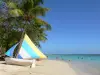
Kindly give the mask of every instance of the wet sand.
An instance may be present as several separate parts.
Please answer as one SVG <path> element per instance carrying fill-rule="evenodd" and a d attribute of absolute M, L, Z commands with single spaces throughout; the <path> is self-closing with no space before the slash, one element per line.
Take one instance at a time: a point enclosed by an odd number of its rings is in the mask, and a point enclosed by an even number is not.
<path fill-rule="evenodd" d="M 78 75 L 100 75 L 100 62 L 94 62 L 96 61 L 92 62 L 85 61 L 83 62 L 76 61 L 78 62 L 76 62 L 72 61 L 74 62 L 69 62 L 69 66 L 72 67 L 77 74 Z"/>

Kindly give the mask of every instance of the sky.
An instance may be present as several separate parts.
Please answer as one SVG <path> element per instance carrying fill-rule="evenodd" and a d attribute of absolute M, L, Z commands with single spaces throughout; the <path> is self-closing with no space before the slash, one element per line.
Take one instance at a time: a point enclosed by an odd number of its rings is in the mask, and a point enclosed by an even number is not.
<path fill-rule="evenodd" d="M 100 54 L 100 0 L 44 0 L 45 5 L 43 6 L 50 8 L 50 9 L 49 13 L 48 11 L 45 17 L 42 18 L 49 23 L 52 27 L 52 31 L 46 33 L 49 35 L 47 36 L 48 40 L 44 43 L 41 43 L 42 49 L 41 49 L 44 53 L 51 54 Z"/>

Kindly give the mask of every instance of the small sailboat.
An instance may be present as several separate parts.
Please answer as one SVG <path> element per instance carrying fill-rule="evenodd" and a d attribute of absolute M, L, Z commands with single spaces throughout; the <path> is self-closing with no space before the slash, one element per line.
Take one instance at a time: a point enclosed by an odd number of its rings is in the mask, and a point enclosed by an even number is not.
<path fill-rule="evenodd" d="M 27 34 L 25 34 L 20 47 L 19 46 L 19 50 L 15 58 L 13 56 L 15 48 L 20 44 L 18 43 L 16 44 L 9 49 L 5 54 L 10 57 L 6 57 L 5 60 L 6 64 L 22 65 L 26 65 L 26 66 L 30 65 L 31 67 L 35 67 L 36 61 L 36 59 L 46 59 L 47 58 L 46 55 L 43 54 L 35 45 L 30 39 Z"/>

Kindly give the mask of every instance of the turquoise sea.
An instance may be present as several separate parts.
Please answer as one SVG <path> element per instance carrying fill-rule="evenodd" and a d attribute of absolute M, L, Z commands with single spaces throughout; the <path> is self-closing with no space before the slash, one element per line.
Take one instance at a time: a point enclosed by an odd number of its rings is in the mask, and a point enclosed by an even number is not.
<path fill-rule="evenodd" d="M 64 60 L 67 61 L 65 60 L 76 61 L 100 61 L 100 54 L 47 54 L 48 58 L 48 59 L 55 60 L 55 59 L 58 60 L 56 59 L 60 60 Z"/>
<path fill-rule="evenodd" d="M 77 75 L 100 75 L 100 54 L 47 54 L 49 60 L 63 60 L 65 62 L 69 63 L 70 67 L 72 67 L 77 73 Z"/>

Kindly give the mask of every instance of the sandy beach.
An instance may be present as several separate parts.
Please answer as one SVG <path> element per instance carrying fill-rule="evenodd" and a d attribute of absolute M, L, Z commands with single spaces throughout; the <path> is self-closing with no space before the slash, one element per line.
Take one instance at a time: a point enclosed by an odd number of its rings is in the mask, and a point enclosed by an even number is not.
<path fill-rule="evenodd" d="M 75 71 L 69 66 L 69 64 L 63 61 L 53 60 L 46 60 L 44 61 L 40 61 L 38 62 L 36 67 L 35 68 L 31 68 L 28 66 L 29 67 L 22 66 L 8 65 L 4 64 L 3 65 L 4 61 L 0 61 L 0 75 L 77 75 Z"/>

